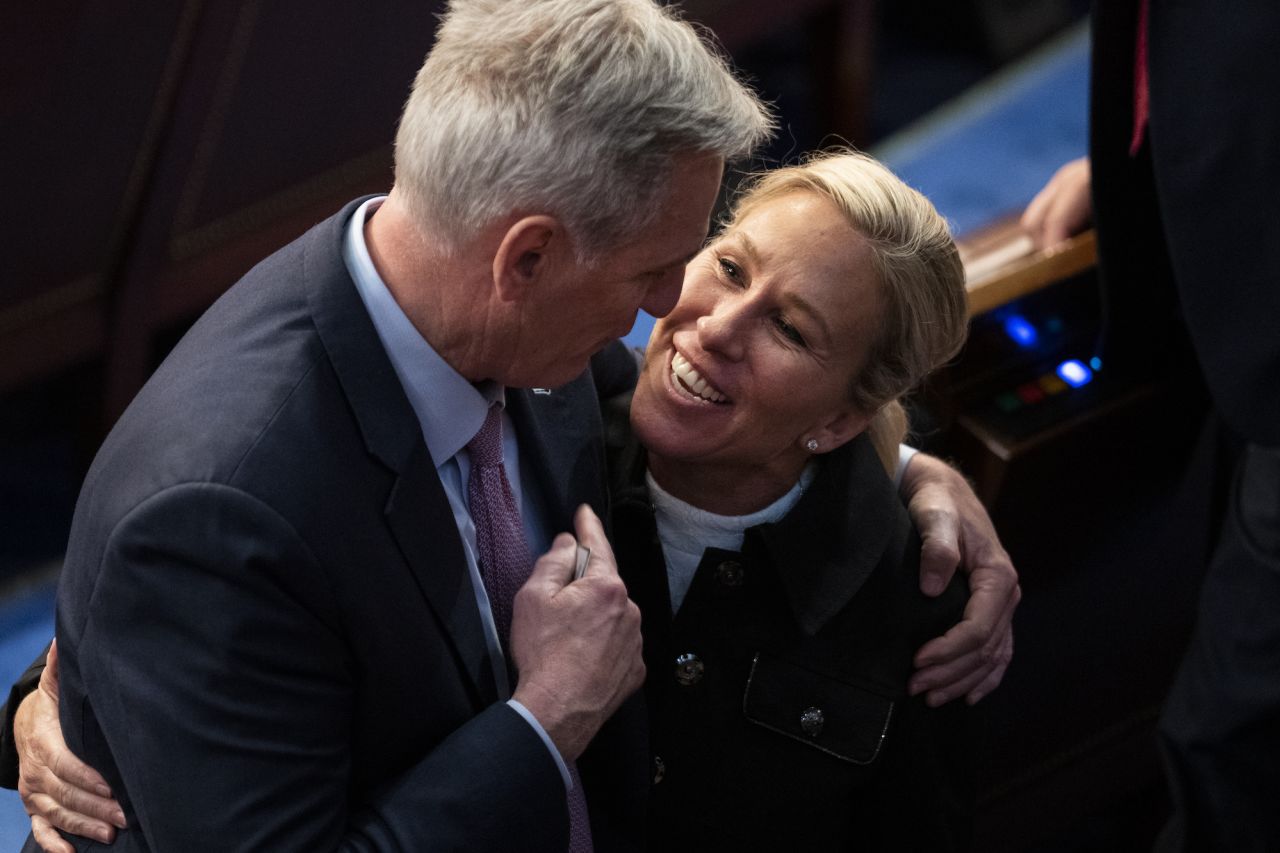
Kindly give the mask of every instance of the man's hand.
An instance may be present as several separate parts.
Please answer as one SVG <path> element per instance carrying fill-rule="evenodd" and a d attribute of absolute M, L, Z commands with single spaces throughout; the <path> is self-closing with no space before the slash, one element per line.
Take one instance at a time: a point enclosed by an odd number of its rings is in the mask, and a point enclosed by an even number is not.
<path fill-rule="evenodd" d="M 908 683 L 911 695 L 926 693 L 927 704 L 935 707 L 963 695 L 971 705 L 998 687 L 1013 655 L 1012 617 L 1021 597 L 1017 574 L 1006 551 L 1000 544 L 989 516 L 964 478 L 944 462 L 922 453 L 913 456 L 903 476 L 901 491 L 922 537 L 921 588 L 926 595 L 936 596 L 945 589 L 959 564 L 968 575 L 970 595 L 962 620 L 942 636 L 926 643 L 915 655 L 916 672 Z"/>
<path fill-rule="evenodd" d="M 1053 246 L 1082 231 L 1092 221 L 1091 170 L 1089 157 L 1085 157 L 1064 164 L 1029 204 L 1021 219 L 1021 224 L 1039 248 Z"/>
<path fill-rule="evenodd" d="M 592 551 L 584 577 L 572 582 L 575 553 L 573 537 L 560 533 L 550 550 L 538 560 L 530 578 L 514 599 L 510 649 L 520 677 L 513 698 L 525 706 L 544 728 L 566 761 L 575 761 L 598 730 L 619 705 L 643 683 L 645 670 L 641 654 L 640 614 L 619 577 L 612 551 L 598 518 L 584 505 L 574 517 L 578 540 Z"/>
<path fill-rule="evenodd" d="M 104 778 L 69 751 L 63 738 L 58 714 L 57 654 L 56 643 L 50 648 L 38 689 L 23 700 L 14 715 L 14 738 L 19 757 L 19 791 L 26 810 L 31 816 L 33 838 L 47 853 L 74 853 L 72 846 L 62 839 L 55 828 L 110 844 L 115 839 L 116 828 L 125 829 L 126 823 L 122 810 L 113 799 Z"/>

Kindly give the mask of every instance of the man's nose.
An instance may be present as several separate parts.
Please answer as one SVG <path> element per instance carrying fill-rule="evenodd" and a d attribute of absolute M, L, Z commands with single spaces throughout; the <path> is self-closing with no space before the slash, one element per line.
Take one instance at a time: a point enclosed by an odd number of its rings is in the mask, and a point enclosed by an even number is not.
<path fill-rule="evenodd" d="M 653 317 L 665 317 L 676 305 L 680 297 L 683 279 L 683 267 L 672 273 L 664 274 L 657 282 L 648 289 L 641 307 Z"/>

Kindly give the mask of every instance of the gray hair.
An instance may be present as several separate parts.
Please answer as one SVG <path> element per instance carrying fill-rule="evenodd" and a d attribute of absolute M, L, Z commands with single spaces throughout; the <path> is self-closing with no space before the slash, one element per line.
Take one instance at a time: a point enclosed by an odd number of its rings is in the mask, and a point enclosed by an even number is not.
<path fill-rule="evenodd" d="M 579 259 L 591 261 L 655 219 L 668 187 L 673 156 L 706 152 L 731 161 L 746 158 L 772 133 L 773 120 L 758 98 L 738 81 L 718 51 L 670 9 L 648 0 L 452 0 L 405 106 L 396 140 L 396 183 L 414 214 L 451 251 L 485 226 L 513 212 L 549 212 L 565 222 Z"/>
<path fill-rule="evenodd" d="M 868 430 L 885 465 L 892 471 L 897 461 L 897 447 L 909 425 L 898 398 L 959 352 L 967 336 L 968 320 L 965 273 L 948 224 L 924 195 L 910 187 L 871 156 L 848 150 L 834 150 L 814 155 L 800 165 L 775 170 L 759 176 L 736 203 L 732 217 L 739 219 L 766 201 L 797 191 L 814 192 L 834 202 L 851 226 L 869 241 L 880 288 L 882 315 L 865 364 L 850 388 L 850 399 L 861 411 L 875 414 Z"/>

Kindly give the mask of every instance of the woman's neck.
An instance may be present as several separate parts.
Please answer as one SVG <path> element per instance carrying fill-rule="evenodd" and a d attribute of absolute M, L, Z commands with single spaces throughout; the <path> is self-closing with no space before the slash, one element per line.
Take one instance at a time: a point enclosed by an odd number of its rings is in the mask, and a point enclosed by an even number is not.
<path fill-rule="evenodd" d="M 792 489 L 799 480 L 807 460 L 803 456 L 792 460 L 773 460 L 772 464 L 749 467 L 702 464 L 668 458 L 650 453 L 648 457 L 649 471 L 660 487 L 673 496 L 695 507 L 715 514 L 729 516 L 746 515 L 768 507 Z"/>

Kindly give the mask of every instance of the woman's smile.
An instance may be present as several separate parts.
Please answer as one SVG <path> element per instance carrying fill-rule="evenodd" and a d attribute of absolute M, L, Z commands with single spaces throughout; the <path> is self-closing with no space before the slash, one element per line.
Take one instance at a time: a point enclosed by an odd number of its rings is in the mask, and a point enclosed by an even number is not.
<path fill-rule="evenodd" d="M 712 382 L 691 364 L 689 360 L 677 351 L 673 351 L 674 353 L 670 362 L 670 376 L 673 387 L 679 391 L 702 402 L 723 405 L 730 403 L 729 398 Z"/>

